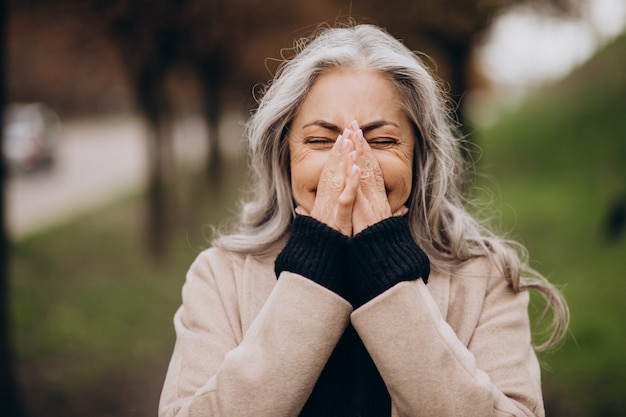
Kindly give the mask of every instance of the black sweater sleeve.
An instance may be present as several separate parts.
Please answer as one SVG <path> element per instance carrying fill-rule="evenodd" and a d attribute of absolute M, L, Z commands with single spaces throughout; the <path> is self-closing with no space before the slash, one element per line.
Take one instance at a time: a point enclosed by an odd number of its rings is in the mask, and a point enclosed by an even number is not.
<path fill-rule="evenodd" d="M 426 284 L 430 271 L 430 263 L 428 257 L 415 242 L 411 234 L 407 220 L 402 217 L 391 217 L 369 227 L 353 237 L 350 241 L 349 248 L 349 270 L 351 293 L 351 302 L 355 309 L 402 281 L 415 280 L 421 278 Z"/>
<path fill-rule="evenodd" d="M 291 229 L 291 234 L 286 245 L 276 258 L 275 265 L 275 272 L 278 277 L 282 271 L 294 272 L 319 284 L 347 299 L 347 264 L 347 249 L 349 238 L 338 231 L 311 217 L 298 215 L 294 220 Z"/>
<path fill-rule="evenodd" d="M 402 217 L 391 217 L 369 227 L 360 233 L 350 238 L 309 216 L 296 216 L 292 225 L 290 239 L 275 260 L 275 271 L 277 278 L 282 271 L 294 272 L 323 286 L 347 300 L 356 308 L 364 304 L 400 282 L 422 278 L 426 284 L 430 271 L 430 263 L 428 257 L 414 241 L 406 219 Z"/>

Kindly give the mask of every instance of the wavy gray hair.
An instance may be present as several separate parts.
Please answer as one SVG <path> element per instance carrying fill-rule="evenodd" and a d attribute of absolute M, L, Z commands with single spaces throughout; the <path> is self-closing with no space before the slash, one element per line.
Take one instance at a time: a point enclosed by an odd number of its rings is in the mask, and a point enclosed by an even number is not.
<path fill-rule="evenodd" d="M 416 131 L 414 182 L 407 215 L 414 239 L 428 255 L 434 270 L 452 273 L 463 263 L 476 257 L 487 256 L 492 259 L 515 290 L 536 289 L 546 300 L 546 309 L 552 308 L 552 335 L 538 349 L 548 348 L 562 337 L 567 328 L 568 310 L 562 295 L 548 280 L 528 266 L 524 248 L 515 242 L 499 238 L 478 222 L 465 208 L 462 192 L 467 167 L 461 152 L 461 140 L 441 86 L 429 72 L 420 57 L 382 29 L 371 25 L 356 25 L 351 27 L 323 28 L 310 38 L 295 42 L 293 59 L 285 60 L 266 89 L 257 109 L 248 122 L 246 132 L 251 154 L 252 189 L 249 198 L 244 204 L 235 230 L 217 237 L 213 244 L 224 249 L 261 256 L 274 252 L 276 244 L 288 234 L 295 214 L 289 169 L 289 150 L 286 138 L 287 129 L 315 81 L 322 74 L 337 68 L 363 68 L 378 72 L 389 79 L 397 88 L 408 116 Z"/>

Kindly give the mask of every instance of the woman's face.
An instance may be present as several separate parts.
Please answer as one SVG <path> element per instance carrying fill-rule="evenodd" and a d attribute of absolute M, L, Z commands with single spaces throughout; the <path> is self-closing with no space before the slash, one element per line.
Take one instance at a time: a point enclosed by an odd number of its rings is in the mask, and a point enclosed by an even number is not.
<path fill-rule="evenodd" d="M 315 199 L 319 180 L 330 150 L 338 136 L 353 120 L 357 121 L 381 168 L 388 200 L 392 212 L 399 210 L 407 201 L 411 192 L 413 159 L 415 143 L 413 129 L 402 106 L 400 96 L 392 83 L 381 75 L 369 70 L 351 70 L 339 69 L 321 75 L 315 82 L 302 104 L 291 125 L 288 136 L 291 164 L 292 191 L 297 204 L 310 212 Z"/>

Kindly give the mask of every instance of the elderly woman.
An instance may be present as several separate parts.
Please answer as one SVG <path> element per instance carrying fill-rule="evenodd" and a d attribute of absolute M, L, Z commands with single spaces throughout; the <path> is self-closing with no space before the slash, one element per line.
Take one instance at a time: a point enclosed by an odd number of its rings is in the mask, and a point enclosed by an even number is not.
<path fill-rule="evenodd" d="M 553 310 L 554 332 L 543 348 L 555 343 L 566 327 L 567 309 L 558 291 L 528 267 L 509 243 L 484 230 L 464 209 L 461 196 L 462 158 L 439 87 L 417 56 L 378 27 L 359 25 L 353 27 L 324 29 L 309 41 L 298 43 L 296 56 L 282 65 L 247 126 L 254 182 L 253 193 L 241 212 L 237 230 L 221 237 L 191 265 L 183 291 L 183 305 L 175 315 L 176 343 L 160 401 L 160 416 L 321 416 L 544 416 L 538 361 L 533 348 L 527 307 L 530 289 L 540 290 Z"/>

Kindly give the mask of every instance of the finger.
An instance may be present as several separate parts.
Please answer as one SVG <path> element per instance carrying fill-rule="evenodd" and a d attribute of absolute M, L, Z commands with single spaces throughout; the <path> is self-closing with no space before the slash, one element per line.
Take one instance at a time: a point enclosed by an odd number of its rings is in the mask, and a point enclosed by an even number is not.
<path fill-rule="evenodd" d="M 337 195 L 343 188 L 344 172 L 343 155 L 347 146 L 347 141 L 343 135 L 339 135 L 336 140 L 333 146 L 326 162 L 320 178 L 319 187 L 319 191 L 333 190 Z"/>
<path fill-rule="evenodd" d="M 357 163 L 362 171 L 361 175 L 363 186 L 363 191 L 366 193 L 377 193 L 384 192 L 384 181 L 381 169 L 377 159 L 368 143 L 365 139 L 361 130 L 360 129 L 355 132 L 357 139 L 353 141 L 357 154 Z"/>
<path fill-rule="evenodd" d="M 329 154 L 326 166 L 336 166 L 341 159 L 345 151 L 347 144 L 347 139 L 352 132 L 348 129 L 344 129 L 343 133 L 339 135 L 336 139 L 334 144 Z"/>
<path fill-rule="evenodd" d="M 364 138 L 362 130 L 358 130 L 356 133 L 357 138 L 357 142 L 361 145 L 361 153 L 367 165 L 367 168 L 370 169 L 373 167 L 372 161 L 377 161 L 368 142 Z"/>
<path fill-rule="evenodd" d="M 381 168 L 374 152 L 364 138 L 361 130 L 357 130 L 353 136 L 357 139 L 352 141 L 355 145 L 356 164 L 360 170 L 360 183 L 357 196 L 354 203 L 352 225 L 354 235 L 381 220 L 393 216 L 388 200 Z"/>
<path fill-rule="evenodd" d="M 371 158 L 375 157 L 371 153 L 371 149 L 368 143 L 364 138 L 362 130 L 358 129 L 360 130 L 355 131 L 351 138 L 357 153 L 358 165 L 362 172 L 362 176 L 367 176 L 371 170 L 372 164 Z"/>
<path fill-rule="evenodd" d="M 333 146 L 329 155 L 329 160 L 333 159 L 336 160 L 340 157 L 343 143 L 344 141 L 342 135 L 338 135 Z"/>
<path fill-rule="evenodd" d="M 363 155 L 363 145 L 364 139 L 363 134 L 361 129 L 357 129 L 353 131 L 353 133 L 350 138 L 353 144 L 355 149 L 359 155 Z M 355 123 L 356 125 L 356 122 L 352 122 Z"/>
<path fill-rule="evenodd" d="M 353 231 L 352 221 L 353 215 L 353 208 L 358 192 L 360 178 L 360 168 L 355 164 L 350 164 L 350 171 L 346 181 L 346 185 L 338 200 L 337 215 L 336 217 L 339 230 L 346 235 L 351 236 Z"/>
<path fill-rule="evenodd" d="M 338 211 L 338 200 L 345 187 L 347 164 L 346 160 L 353 146 L 346 137 L 352 133 L 347 129 L 343 131 L 346 135 L 339 135 L 327 160 L 321 174 L 314 203 L 311 209 L 311 216 L 335 229 L 342 231 L 346 230 L 346 233 L 351 233 L 352 228 L 350 222 L 345 226 L 340 227 L 337 219 Z"/>
<path fill-rule="evenodd" d="M 352 134 L 349 136 L 344 137 L 344 141 L 342 145 L 342 154 L 345 159 L 345 155 L 349 155 L 354 152 L 355 148 L 353 141 L 349 139 Z M 349 172 L 346 172 L 346 177 L 349 176 Z M 351 164 L 347 164 L 349 170 Z"/>
<path fill-rule="evenodd" d="M 361 131 L 362 130 L 358 129 L 351 135 L 350 139 L 353 147 L 355 156 L 354 159 L 357 166 L 359 167 L 361 179 L 365 180 L 370 174 L 370 171 L 368 167 L 368 163 L 364 148 L 365 144 L 365 140 Z M 354 126 L 357 126 L 356 122 L 357 121 L 353 122 Z"/>
<path fill-rule="evenodd" d="M 342 180 L 342 189 L 344 184 L 345 178 L 350 174 L 346 170 L 350 164 L 346 157 L 353 151 L 354 146 L 352 142 L 349 138 L 352 134 L 352 132 L 345 128 L 343 134 L 339 136 L 338 140 L 340 143 L 338 146 L 340 152 L 337 158 L 336 164 L 338 177 Z"/>

